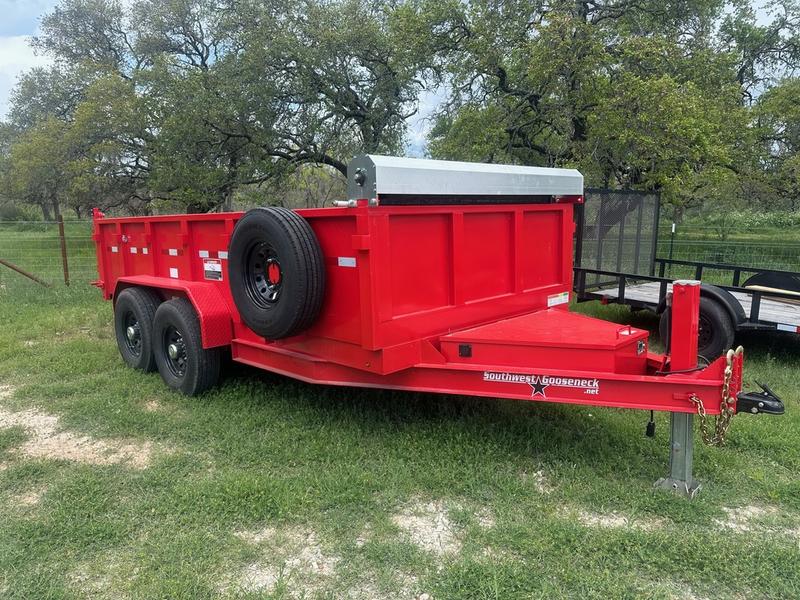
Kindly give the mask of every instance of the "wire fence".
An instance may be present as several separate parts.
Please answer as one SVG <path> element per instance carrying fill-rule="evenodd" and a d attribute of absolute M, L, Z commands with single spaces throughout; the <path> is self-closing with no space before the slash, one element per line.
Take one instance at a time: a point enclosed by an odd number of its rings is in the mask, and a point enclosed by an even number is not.
<path fill-rule="evenodd" d="M 671 258 L 678 260 L 712 263 L 767 269 L 773 269 L 800 272 L 800 235 L 791 228 L 782 229 L 776 228 L 739 228 L 721 232 L 717 227 L 692 224 L 676 225 L 673 233 L 672 223 L 662 223 L 660 227 L 656 255 L 660 258 Z M 694 272 L 693 268 L 675 265 L 666 273 L 672 277 L 690 277 Z M 713 279 L 713 272 L 709 271 L 703 279 Z M 725 273 L 725 279 L 730 279 L 730 273 Z"/>
<path fill-rule="evenodd" d="M 96 264 L 91 221 L 65 221 L 63 225 L 64 252 L 62 254 L 62 239 L 58 221 L 0 221 L 0 287 L 7 289 L 40 285 L 27 276 L 31 276 L 50 286 L 65 285 L 64 257 L 66 257 L 68 280 L 71 285 L 86 285 L 97 278 Z"/>

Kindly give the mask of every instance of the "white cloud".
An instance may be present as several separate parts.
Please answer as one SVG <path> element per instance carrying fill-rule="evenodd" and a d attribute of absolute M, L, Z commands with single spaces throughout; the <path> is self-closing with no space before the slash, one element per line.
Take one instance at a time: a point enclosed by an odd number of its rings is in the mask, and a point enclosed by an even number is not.
<path fill-rule="evenodd" d="M 38 66 L 44 66 L 52 63 L 50 58 L 42 56 L 37 56 L 29 44 L 30 36 L 0 36 L 0 118 L 6 115 L 9 107 L 9 97 L 19 75 L 26 70 Z"/>

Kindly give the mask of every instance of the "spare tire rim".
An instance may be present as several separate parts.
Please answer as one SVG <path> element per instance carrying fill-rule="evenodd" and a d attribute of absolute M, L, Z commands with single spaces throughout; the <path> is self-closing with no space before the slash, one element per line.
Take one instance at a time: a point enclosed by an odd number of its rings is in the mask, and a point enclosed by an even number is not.
<path fill-rule="evenodd" d="M 129 311 L 125 314 L 123 322 L 125 337 L 125 345 L 128 351 L 133 355 L 137 357 L 141 355 L 142 348 L 141 327 L 134 313 Z"/>
<path fill-rule="evenodd" d="M 164 351 L 166 358 L 166 363 L 171 373 L 175 376 L 180 378 L 185 375 L 188 360 L 185 343 L 182 334 L 173 326 L 168 326 L 164 332 L 163 341 Z"/>
<path fill-rule="evenodd" d="M 266 242 L 261 242 L 253 246 L 247 255 L 245 266 L 244 280 L 246 293 L 251 301 L 261 308 L 268 308 L 273 304 L 277 302 L 280 296 L 283 280 L 283 274 L 277 254 L 272 246 Z"/>

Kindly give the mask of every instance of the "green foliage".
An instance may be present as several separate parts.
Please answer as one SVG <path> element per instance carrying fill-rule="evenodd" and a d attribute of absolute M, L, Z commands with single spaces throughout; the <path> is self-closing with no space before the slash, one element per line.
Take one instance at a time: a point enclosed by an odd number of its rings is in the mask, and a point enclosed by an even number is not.
<path fill-rule="evenodd" d="M 30 144 L 30 133 L 52 118 L 63 124 L 50 140 L 64 151 L 52 154 L 52 173 L 61 173 L 58 202 L 80 211 L 96 204 L 139 214 L 155 210 L 205 211 L 230 206 L 235 198 L 265 189 L 285 191 L 305 165 L 324 165 L 327 173 L 343 175 L 349 158 L 358 152 L 401 153 L 408 120 L 417 112 L 420 91 L 439 88 L 449 93 L 430 132 L 429 151 L 434 157 L 580 168 L 588 185 L 655 190 L 679 212 L 708 203 L 716 210 L 755 203 L 768 209 L 800 208 L 800 84 L 794 74 L 800 62 L 800 4 L 794 0 L 769 3 L 757 14 L 749 1 L 639 2 L 447 0 L 267 0 L 62 0 L 44 18 L 34 47 L 55 59 L 54 67 L 24 73 L 14 92 L 7 130 L 0 138 Z M 8 182 L 8 148 L 0 154 L 0 193 L 43 206 L 33 188 Z M 301 193 L 296 201 L 314 204 Z"/>
<path fill-rule="evenodd" d="M 35 47 L 57 59 L 54 70 L 29 73 L 16 89 L 11 119 L 18 131 L 27 131 L 47 116 L 63 122 L 69 150 L 64 195 L 73 206 L 87 208 L 97 203 L 130 211 L 171 210 L 205 211 L 229 205 L 237 191 L 266 182 L 284 180 L 305 164 L 325 165 L 342 175 L 351 156 L 359 151 L 400 153 L 408 116 L 413 115 L 430 57 L 405 39 L 405 22 L 396 17 L 392 5 L 362 0 L 284 2 L 184 0 L 119 2 L 115 0 L 63 0 L 44 19 Z"/>
<path fill-rule="evenodd" d="M 791 72 L 800 62 L 797 39 L 800 7 L 792 1 L 773 6 L 769 24 L 761 26 L 749 4 L 712 1 L 689 3 L 506 2 L 501 7 L 488 0 L 446 4 L 420 0 L 409 18 L 428 24 L 436 41 L 436 51 L 449 75 L 452 94 L 433 129 L 430 149 L 433 156 L 581 168 L 589 185 L 657 190 L 680 210 L 709 201 L 718 203 L 747 198 L 760 185 L 759 198 L 798 196 L 786 186 L 795 182 L 799 164 L 789 150 L 785 160 L 774 161 L 771 136 L 797 118 L 791 113 L 798 96 L 789 80 L 784 94 L 774 87 L 754 106 L 755 92 L 771 84 L 770 76 Z"/>

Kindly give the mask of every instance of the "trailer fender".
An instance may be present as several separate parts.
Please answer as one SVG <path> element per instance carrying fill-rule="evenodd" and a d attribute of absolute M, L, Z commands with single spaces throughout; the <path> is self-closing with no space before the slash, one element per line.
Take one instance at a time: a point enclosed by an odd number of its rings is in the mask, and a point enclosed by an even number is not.
<path fill-rule="evenodd" d="M 154 289 L 161 294 L 164 299 L 177 295 L 185 296 L 191 303 L 197 313 L 201 329 L 202 344 L 205 349 L 230 345 L 233 337 L 233 325 L 231 311 L 223 296 L 215 285 L 203 282 L 181 281 L 167 278 L 148 276 L 131 276 L 121 278 L 117 281 L 114 298 L 125 288 L 137 286 Z"/>
<path fill-rule="evenodd" d="M 711 284 L 701 284 L 701 295 L 712 299 L 718 302 L 726 311 L 730 317 L 734 327 L 738 329 L 738 325 L 747 320 L 747 315 L 739 302 L 729 291 Z M 659 303 L 656 310 L 656 314 L 662 314 L 666 308 L 666 298 L 662 298 Z"/>

